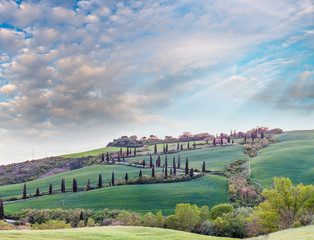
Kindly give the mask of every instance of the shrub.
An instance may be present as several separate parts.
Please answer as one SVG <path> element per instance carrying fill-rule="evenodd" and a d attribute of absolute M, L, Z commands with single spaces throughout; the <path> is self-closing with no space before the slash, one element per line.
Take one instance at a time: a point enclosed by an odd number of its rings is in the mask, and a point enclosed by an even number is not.
<path fill-rule="evenodd" d="M 214 223 L 207 220 L 203 222 L 200 227 L 200 232 L 201 234 L 213 236 L 214 234 L 214 225 L 215 225 Z"/>
<path fill-rule="evenodd" d="M 66 223 L 65 221 L 59 220 L 50 220 L 45 223 L 40 224 L 36 223 L 34 224 L 32 228 L 35 230 L 54 229 L 64 229 L 71 228 L 71 225 Z"/>
<path fill-rule="evenodd" d="M 83 220 L 80 220 L 77 225 L 78 229 L 79 228 L 85 227 L 85 224 Z"/>
<path fill-rule="evenodd" d="M 143 217 L 143 226 L 151 227 L 155 227 L 156 226 L 157 218 L 155 215 L 150 212 L 148 213 L 146 213 Z"/>
<path fill-rule="evenodd" d="M 96 226 L 95 222 L 93 218 L 88 218 L 88 221 L 86 226 L 89 227 L 95 227 Z"/>
<path fill-rule="evenodd" d="M 3 220 L 0 220 L 0 230 L 11 230 L 16 228 L 12 225 L 8 223 Z"/>
<path fill-rule="evenodd" d="M 124 225 L 129 225 L 129 226 L 133 225 L 133 217 L 131 213 L 126 211 L 124 211 L 120 213 L 115 220 L 120 222 Z"/>
<path fill-rule="evenodd" d="M 217 205 L 211 208 L 211 212 L 210 213 L 213 220 L 217 219 L 218 217 L 222 217 L 223 214 L 233 212 L 234 210 L 233 206 L 229 204 L 221 204 Z"/>

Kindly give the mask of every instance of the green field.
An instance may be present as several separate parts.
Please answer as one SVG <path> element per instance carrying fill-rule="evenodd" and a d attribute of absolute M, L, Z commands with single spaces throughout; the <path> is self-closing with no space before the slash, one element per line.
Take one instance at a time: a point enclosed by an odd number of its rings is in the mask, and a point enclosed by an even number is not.
<path fill-rule="evenodd" d="M 251 164 L 252 172 L 251 177 L 260 183 L 265 187 L 270 187 L 273 181 L 273 177 L 289 177 L 295 185 L 301 182 L 305 185 L 314 184 L 314 131 L 292 131 L 281 134 L 277 137 L 280 142 L 275 144 L 271 144 L 266 148 L 260 151 L 258 155 L 251 159 Z"/>
<path fill-rule="evenodd" d="M 95 156 L 101 153 L 108 152 L 116 152 L 120 150 L 120 147 L 104 147 L 106 148 L 101 148 L 88 151 L 77 153 L 68 154 L 60 156 L 60 157 L 69 158 L 85 157 L 88 156 Z M 126 152 L 126 148 L 122 148 L 124 152 L 125 150 Z"/>
<path fill-rule="evenodd" d="M 55 230 L 24 230 L 2 231 L 1 230 L 0 239 L 4 240 L 8 239 L 47 240 L 55 240 L 53 239 L 66 240 L 72 239 L 81 240 L 97 240 L 95 239 L 120 240 L 124 239 L 126 240 L 143 239 L 162 240 L 166 239 L 173 240 L 187 239 L 198 240 L 218 240 L 231 239 L 229 238 L 222 238 L 207 236 L 196 234 L 186 232 L 160 228 L 140 227 L 118 226 L 108 226 L 106 227 L 84 228 L 71 229 Z"/>
<path fill-rule="evenodd" d="M 178 153 L 172 154 L 167 154 L 168 166 L 172 166 L 173 156 L 175 156 L 177 162 L 178 155 L 180 154 L 181 168 L 185 168 L 185 159 L 188 158 L 189 162 L 189 168 L 196 168 L 200 170 L 202 166 L 203 161 L 206 161 L 206 170 L 221 170 L 225 167 L 227 163 L 236 161 L 241 158 L 248 158 L 248 156 L 243 153 L 243 149 L 242 145 L 235 145 L 233 146 L 215 147 L 193 150 L 187 151 L 183 151 Z M 127 161 L 137 161 L 143 159 L 147 162 L 149 161 L 149 156 L 138 156 L 140 157 L 128 158 Z M 167 155 L 161 155 L 161 165 L 164 163 L 165 157 Z M 154 163 L 156 162 L 157 156 L 154 154 L 153 159 Z"/>
<path fill-rule="evenodd" d="M 97 186 L 98 181 L 98 177 L 101 172 L 103 179 L 103 183 L 107 183 L 111 182 L 112 172 L 116 173 L 115 174 L 115 179 L 122 178 L 123 180 L 127 171 L 129 177 L 138 177 L 140 169 L 138 168 L 122 165 L 118 165 L 95 165 L 54 175 L 45 178 L 27 182 L 27 190 L 28 194 L 34 195 L 38 186 L 41 192 L 49 193 L 48 192 L 50 181 L 53 185 L 53 189 L 56 191 L 60 191 L 62 178 L 64 178 L 66 185 L 66 189 L 71 190 L 72 186 L 73 178 L 77 179 L 79 188 L 83 188 L 87 183 L 88 179 L 90 179 L 92 188 Z M 22 197 L 24 183 L 11 185 L 0 186 L 0 196 L 4 199 L 11 197 Z M 151 169 L 141 169 L 144 174 L 151 175 Z M 156 170 L 157 173 L 160 169 Z"/>
<path fill-rule="evenodd" d="M 308 226 L 299 228 L 293 228 L 277 232 L 267 235 L 248 239 L 249 240 L 289 240 L 287 239 L 296 240 L 309 240 L 314 239 L 314 225 L 312 225 Z"/>
<path fill-rule="evenodd" d="M 26 208 L 36 208 L 40 209 L 49 208 L 58 208 L 69 209 L 82 208 L 98 210 L 106 208 L 110 209 L 124 209 L 142 213 L 150 211 L 154 213 L 161 209 L 165 215 L 174 213 L 174 208 L 177 203 L 187 203 L 196 204 L 200 207 L 206 205 L 210 207 L 220 203 L 228 203 L 227 179 L 220 176 L 208 175 L 201 178 L 185 182 L 150 184 L 126 185 L 105 188 L 84 192 L 58 194 L 45 196 L 38 198 L 29 199 L 21 201 L 5 203 L 5 211 L 8 213 L 17 212 Z"/>

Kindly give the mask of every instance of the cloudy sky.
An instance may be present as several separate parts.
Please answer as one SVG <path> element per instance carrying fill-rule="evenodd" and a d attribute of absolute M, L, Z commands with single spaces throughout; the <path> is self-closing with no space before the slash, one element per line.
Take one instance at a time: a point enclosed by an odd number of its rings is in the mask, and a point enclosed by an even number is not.
<path fill-rule="evenodd" d="M 257 1 L 245 0 L 147 0 L 139 1 L 94 0 L 78 1 L 46 0 L 22 1 L 0 0 L 0 164 L 31 159 L 33 149 L 35 158 L 81 151 L 103 147 L 114 137 L 135 134 L 141 137 L 156 133 L 159 138 L 168 135 L 177 136 L 184 131 L 217 133 L 228 132 L 232 129 L 247 130 L 257 126 L 279 127 L 285 130 L 314 128 L 314 0 L 261 0 Z"/>

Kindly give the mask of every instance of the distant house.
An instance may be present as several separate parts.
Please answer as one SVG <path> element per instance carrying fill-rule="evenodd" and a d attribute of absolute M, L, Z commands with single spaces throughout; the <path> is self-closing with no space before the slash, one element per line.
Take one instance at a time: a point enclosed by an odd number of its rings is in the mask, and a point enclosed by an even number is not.
<path fill-rule="evenodd" d="M 221 138 L 216 138 L 215 140 L 216 144 L 221 144 Z M 223 139 L 223 144 L 227 144 L 227 139 L 223 138 L 222 141 Z"/>
<path fill-rule="evenodd" d="M 175 139 L 171 136 L 165 136 L 164 140 L 172 140 Z"/>

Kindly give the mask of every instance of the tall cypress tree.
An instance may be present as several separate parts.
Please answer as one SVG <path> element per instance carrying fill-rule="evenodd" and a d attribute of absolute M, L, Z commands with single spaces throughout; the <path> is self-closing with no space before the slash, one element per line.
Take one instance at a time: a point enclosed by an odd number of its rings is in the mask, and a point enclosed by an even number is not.
<path fill-rule="evenodd" d="M 151 156 L 150 154 L 150 168 L 154 167 L 153 166 L 152 154 Z"/>
<path fill-rule="evenodd" d="M 104 153 L 102 153 L 101 156 L 101 161 L 104 162 Z"/>
<path fill-rule="evenodd" d="M 122 150 L 122 146 L 120 149 L 120 154 L 121 156 L 123 151 Z"/>
<path fill-rule="evenodd" d="M 140 170 L 139 175 L 139 177 L 142 177 L 142 170 Z"/>
<path fill-rule="evenodd" d="M 161 162 L 160 155 L 158 155 L 158 160 L 157 158 L 158 162 L 157 168 L 158 167 L 162 166 L 161 165 Z"/>
<path fill-rule="evenodd" d="M 90 180 L 89 178 L 86 186 L 86 190 L 89 191 L 90 189 Z"/>
<path fill-rule="evenodd" d="M 190 177 L 193 177 L 194 173 L 193 168 L 191 168 L 190 171 Z"/>
<path fill-rule="evenodd" d="M 134 156 L 136 156 L 136 148 L 134 148 Z"/>
<path fill-rule="evenodd" d="M 108 163 L 110 159 L 109 158 L 109 152 L 107 152 L 106 156 L 106 160 Z"/>
<path fill-rule="evenodd" d="M 61 192 L 64 193 L 65 193 L 66 189 L 65 191 L 65 181 L 66 180 L 62 179 L 61 184 Z"/>
<path fill-rule="evenodd" d="M 155 144 L 154 149 L 154 153 L 157 154 L 157 144 Z"/>
<path fill-rule="evenodd" d="M 128 180 L 128 173 L 126 171 L 125 178 L 126 183 Z"/>
<path fill-rule="evenodd" d="M 145 168 L 146 164 L 145 158 L 143 161 L 143 168 Z"/>
<path fill-rule="evenodd" d="M 125 162 L 125 157 L 123 152 L 122 157 L 122 161 Z"/>
<path fill-rule="evenodd" d="M 75 178 L 73 180 L 72 189 L 73 187 L 73 192 L 77 192 L 77 182 Z"/>
<path fill-rule="evenodd" d="M 230 142 L 230 136 L 228 136 L 227 141 L 229 144 Z"/>
<path fill-rule="evenodd" d="M 203 174 L 205 171 L 205 161 L 203 161 L 202 170 Z"/>
<path fill-rule="evenodd" d="M 118 151 L 118 162 L 120 162 L 120 153 Z"/>
<path fill-rule="evenodd" d="M 38 186 L 36 190 L 35 196 L 38 197 L 40 193 Z"/>
<path fill-rule="evenodd" d="M 0 220 L 3 220 L 4 218 L 4 208 L 3 201 L 4 200 L 0 199 Z"/>
<path fill-rule="evenodd" d="M 174 175 L 173 174 L 172 168 L 170 168 L 170 176 Z"/>
<path fill-rule="evenodd" d="M 26 184 L 25 182 L 23 189 L 23 199 L 26 199 L 27 195 L 27 189 Z"/>
<path fill-rule="evenodd" d="M 214 138 L 213 141 L 213 145 L 216 146 L 216 138 Z"/>
<path fill-rule="evenodd" d="M 177 144 L 177 151 L 179 151 L 180 146 L 179 145 L 179 141 Z"/>
<path fill-rule="evenodd" d="M 113 187 L 115 183 L 114 178 L 114 172 L 112 172 L 112 176 L 111 183 Z"/>
<path fill-rule="evenodd" d="M 221 138 L 221 140 L 220 144 L 223 145 L 223 138 Z"/>
<path fill-rule="evenodd" d="M 183 144 L 181 142 L 181 152 L 183 149 Z"/>
<path fill-rule="evenodd" d="M 187 148 L 189 151 L 190 147 L 189 141 L 188 140 Z"/>
<path fill-rule="evenodd" d="M 194 143 L 193 148 L 195 149 L 196 148 L 196 144 L 194 140 Z"/>
<path fill-rule="evenodd" d="M 98 185 L 99 188 L 102 188 L 103 183 L 102 174 L 99 174 Z"/>
<path fill-rule="evenodd" d="M 84 220 L 83 213 L 81 210 L 80 215 L 80 221 Z"/>
<path fill-rule="evenodd" d="M 178 156 L 178 167 L 176 168 L 180 169 L 181 168 L 180 163 L 180 153 Z"/>
<path fill-rule="evenodd" d="M 152 177 L 155 177 L 155 169 L 153 165 L 152 170 Z"/>
<path fill-rule="evenodd" d="M 165 153 L 165 145 L 163 145 L 163 153 Z"/>
<path fill-rule="evenodd" d="M 167 158 L 167 154 L 165 157 L 165 165 L 168 165 Z"/>
<path fill-rule="evenodd" d="M 111 156 L 112 160 L 112 163 L 115 164 L 115 160 L 114 156 Z"/>
<path fill-rule="evenodd" d="M 129 148 L 127 148 L 127 156 L 129 156 Z"/>
<path fill-rule="evenodd" d="M 169 177 L 168 176 L 167 163 L 165 165 L 165 178 Z"/>
<path fill-rule="evenodd" d="M 264 136 L 264 132 L 261 133 L 261 137 L 263 140 Z"/>
<path fill-rule="evenodd" d="M 186 157 L 185 171 L 186 176 L 187 175 L 189 171 L 188 157 L 187 159 Z"/>
<path fill-rule="evenodd" d="M 168 153 L 168 144 L 166 144 L 166 153 Z"/>
<path fill-rule="evenodd" d="M 52 183 L 50 183 L 49 186 L 49 195 L 52 194 L 53 188 Z"/>

